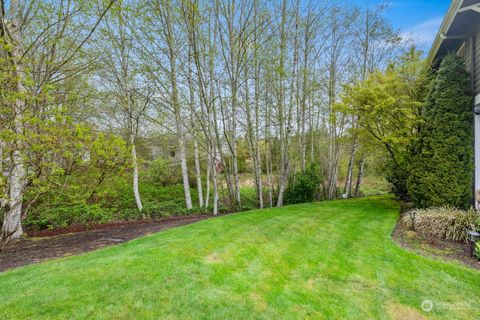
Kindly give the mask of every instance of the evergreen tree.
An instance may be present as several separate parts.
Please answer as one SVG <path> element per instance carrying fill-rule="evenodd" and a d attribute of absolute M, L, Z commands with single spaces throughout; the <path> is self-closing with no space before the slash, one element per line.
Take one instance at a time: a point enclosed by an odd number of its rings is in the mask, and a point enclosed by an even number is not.
<path fill-rule="evenodd" d="M 449 54 L 443 59 L 435 79 L 432 81 L 427 100 L 427 104 L 422 117 L 424 122 L 420 132 L 415 154 L 412 163 L 411 174 L 408 181 L 408 191 L 413 201 L 420 207 L 450 205 L 463 208 L 470 206 L 472 197 L 473 163 L 473 132 L 472 93 L 470 87 L 470 79 L 463 60 L 454 54 Z"/>

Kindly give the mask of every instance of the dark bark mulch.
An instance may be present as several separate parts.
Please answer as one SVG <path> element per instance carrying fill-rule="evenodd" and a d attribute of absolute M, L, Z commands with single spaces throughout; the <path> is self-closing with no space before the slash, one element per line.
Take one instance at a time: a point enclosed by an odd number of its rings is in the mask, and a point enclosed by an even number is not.
<path fill-rule="evenodd" d="M 480 270 L 480 261 L 476 258 L 470 258 L 470 246 L 463 242 L 456 242 L 426 237 L 412 230 L 406 228 L 402 221 L 403 214 L 409 214 L 405 212 L 401 214 L 401 215 L 392 234 L 393 240 L 402 247 L 415 252 L 415 253 L 437 259 L 458 261 L 467 266 Z"/>
<path fill-rule="evenodd" d="M 53 230 L 48 230 L 36 232 L 30 232 L 30 236 L 33 236 L 37 238 L 23 237 L 13 241 L 8 244 L 0 254 L 0 272 L 10 269 L 59 257 L 75 255 L 107 246 L 119 244 L 145 235 L 167 229 L 192 223 L 214 217 L 213 215 L 197 215 L 195 216 L 186 216 L 166 218 L 158 220 L 132 221 L 114 222 L 106 224 L 83 226 L 75 226 Z"/>

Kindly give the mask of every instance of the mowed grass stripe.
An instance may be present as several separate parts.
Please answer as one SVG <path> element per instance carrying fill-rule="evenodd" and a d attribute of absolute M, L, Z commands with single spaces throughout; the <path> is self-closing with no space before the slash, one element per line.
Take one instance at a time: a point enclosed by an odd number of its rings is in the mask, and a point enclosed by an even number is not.
<path fill-rule="evenodd" d="M 390 236 L 398 217 L 399 205 L 388 196 L 305 204 L 239 213 L 168 230 L 117 246 L 82 255 L 25 267 L 0 274 L 0 315 L 7 319 L 273 319 L 474 319 L 480 316 L 480 273 L 456 264 L 431 260 L 403 250 L 392 241 Z M 439 304 L 464 307 L 436 308 L 428 313 L 421 310 L 421 303 L 425 298 Z"/>

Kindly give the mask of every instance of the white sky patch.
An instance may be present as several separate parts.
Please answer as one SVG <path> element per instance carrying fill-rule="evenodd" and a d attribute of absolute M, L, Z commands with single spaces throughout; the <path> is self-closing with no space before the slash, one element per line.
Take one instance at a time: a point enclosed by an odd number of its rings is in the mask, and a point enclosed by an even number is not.
<path fill-rule="evenodd" d="M 401 34 L 402 38 L 407 41 L 410 40 L 420 47 L 429 46 L 432 44 L 438 30 L 442 22 L 443 18 L 442 16 L 437 16 L 419 24 L 409 27 L 405 28 Z"/>

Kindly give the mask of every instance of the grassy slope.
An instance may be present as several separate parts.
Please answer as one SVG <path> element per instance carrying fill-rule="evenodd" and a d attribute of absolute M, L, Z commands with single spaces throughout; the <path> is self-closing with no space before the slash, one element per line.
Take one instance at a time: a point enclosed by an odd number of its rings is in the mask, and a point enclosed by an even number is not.
<path fill-rule="evenodd" d="M 422 316 L 428 319 L 474 319 L 480 316 L 480 273 L 458 265 L 430 260 L 405 251 L 392 242 L 390 235 L 398 215 L 398 205 L 387 197 L 376 197 L 355 200 L 324 202 L 242 213 L 205 221 L 145 237 L 125 244 L 70 258 L 30 266 L 0 274 L 0 318 L 13 319 L 31 318 L 146 319 L 255 319 L 305 319 L 408 319 Z M 420 303 L 425 299 L 443 303 L 454 303 L 454 307 L 435 309 L 429 313 L 421 312 Z"/>

